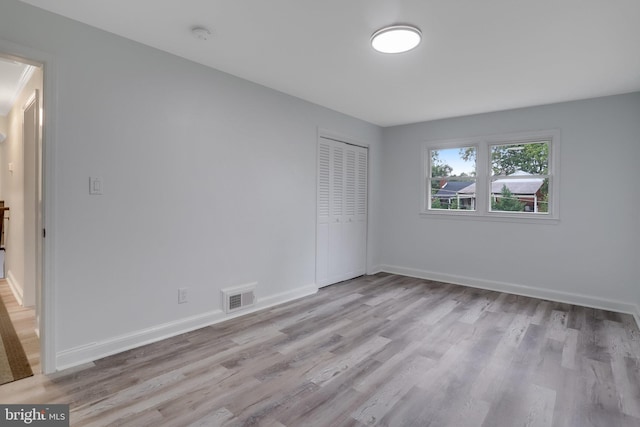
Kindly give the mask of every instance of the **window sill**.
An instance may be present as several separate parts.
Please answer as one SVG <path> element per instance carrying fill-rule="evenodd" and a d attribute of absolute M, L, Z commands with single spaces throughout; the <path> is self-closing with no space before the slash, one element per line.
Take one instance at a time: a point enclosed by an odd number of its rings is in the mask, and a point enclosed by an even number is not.
<path fill-rule="evenodd" d="M 501 213 L 481 213 L 477 211 L 450 211 L 445 210 L 441 211 L 423 211 L 419 213 L 420 217 L 427 218 L 461 220 L 469 220 L 495 222 L 522 223 L 533 224 L 556 225 L 560 223 L 560 219 L 552 216 L 542 216 L 535 214 L 519 214 L 513 215 Z"/>

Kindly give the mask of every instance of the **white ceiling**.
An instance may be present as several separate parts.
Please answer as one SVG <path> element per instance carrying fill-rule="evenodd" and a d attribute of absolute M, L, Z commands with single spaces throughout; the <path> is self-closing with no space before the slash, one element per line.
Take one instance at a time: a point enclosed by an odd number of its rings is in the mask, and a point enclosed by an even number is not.
<path fill-rule="evenodd" d="M 640 0 L 268 0 L 22 0 L 28 3 L 145 44 L 376 124 L 386 126 L 636 91 L 640 90 Z M 424 38 L 420 46 L 409 53 L 394 55 L 376 53 L 370 46 L 369 39 L 374 30 L 396 22 L 414 24 L 422 30 Z M 195 25 L 207 26 L 214 35 L 207 41 L 197 40 L 189 31 Z"/>
<path fill-rule="evenodd" d="M 4 116 L 8 115 L 17 97 L 31 76 L 34 69 L 32 66 L 0 57 L 0 115 Z"/>

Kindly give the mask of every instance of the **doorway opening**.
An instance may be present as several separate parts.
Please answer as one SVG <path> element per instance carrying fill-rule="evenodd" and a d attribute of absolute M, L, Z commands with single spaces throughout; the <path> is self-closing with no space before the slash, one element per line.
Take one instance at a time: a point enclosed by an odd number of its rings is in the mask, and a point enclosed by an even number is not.
<path fill-rule="evenodd" d="M 44 65 L 0 52 L 0 203 L 1 207 L 0 246 L 0 293 L 33 371 L 38 374 L 41 370 L 41 352 L 40 339 L 42 303 L 41 292 L 42 288 L 43 212 L 43 109 Z"/>

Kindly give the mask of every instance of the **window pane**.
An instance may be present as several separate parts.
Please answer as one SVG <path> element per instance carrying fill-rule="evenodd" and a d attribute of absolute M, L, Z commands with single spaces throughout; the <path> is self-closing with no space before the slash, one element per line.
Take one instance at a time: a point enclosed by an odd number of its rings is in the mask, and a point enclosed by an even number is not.
<path fill-rule="evenodd" d="M 457 147 L 453 148 L 429 150 L 430 174 L 427 180 L 427 204 L 430 209 L 459 210 L 475 210 L 476 203 L 475 188 L 476 164 L 476 147 Z"/>
<path fill-rule="evenodd" d="M 529 177 L 507 178 L 492 178 L 491 183 L 491 211 L 541 213 L 549 213 L 549 179 L 536 176 Z"/>
<path fill-rule="evenodd" d="M 460 147 L 445 149 L 429 150 L 430 154 L 430 165 L 431 177 L 466 177 L 471 176 L 475 177 L 476 173 L 476 147 Z"/>
<path fill-rule="evenodd" d="M 539 142 L 506 144 L 502 145 L 494 145 L 490 146 L 492 175 L 491 183 L 490 206 L 491 211 L 513 212 L 548 213 L 549 188 L 548 179 L 544 175 L 549 174 L 549 141 L 541 141 Z"/>
<path fill-rule="evenodd" d="M 491 146 L 491 159 L 492 175 L 497 176 L 528 175 L 547 175 L 549 163 L 549 141 L 541 141 L 543 142 L 522 143 L 499 145 L 495 145 Z"/>
<path fill-rule="evenodd" d="M 459 210 L 476 210 L 475 179 L 471 178 L 444 178 L 440 179 L 430 179 L 430 209 Z"/>

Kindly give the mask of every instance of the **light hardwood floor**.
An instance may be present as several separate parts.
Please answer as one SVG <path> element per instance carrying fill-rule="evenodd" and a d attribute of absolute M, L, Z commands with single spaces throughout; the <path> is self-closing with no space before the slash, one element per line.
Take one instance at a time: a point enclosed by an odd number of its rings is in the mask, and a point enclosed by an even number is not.
<path fill-rule="evenodd" d="M 361 425 L 483 427 L 545 426 L 606 427 L 640 426 L 640 334 L 632 316 L 617 313 L 386 274 L 367 276 L 323 289 L 316 295 L 106 358 L 89 365 L 47 377 L 40 375 L 0 387 L 2 403 L 70 403 L 72 425 L 188 426 L 247 425 L 280 426 L 357 426 Z"/>
<path fill-rule="evenodd" d="M 28 360 L 34 373 L 40 372 L 40 351 L 39 340 L 35 332 L 35 314 L 33 308 L 24 308 L 20 306 L 14 297 L 6 280 L 0 278 L 0 296 L 5 304 L 13 325 L 25 351 Z M 0 388 L 0 397 L 2 395 Z"/>

